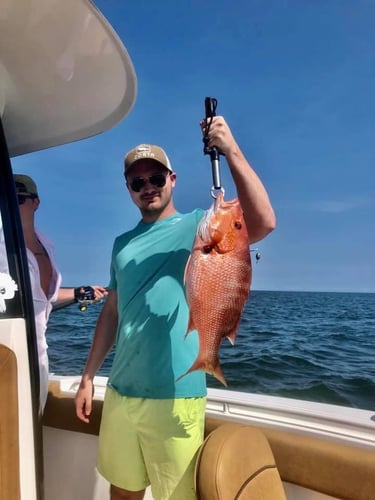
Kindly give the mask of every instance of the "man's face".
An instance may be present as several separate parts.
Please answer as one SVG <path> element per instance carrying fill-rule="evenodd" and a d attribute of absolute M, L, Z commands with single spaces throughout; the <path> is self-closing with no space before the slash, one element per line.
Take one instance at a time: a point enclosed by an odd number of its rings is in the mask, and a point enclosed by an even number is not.
<path fill-rule="evenodd" d="M 29 214 L 33 214 L 37 207 L 39 203 L 38 197 L 34 195 L 32 195 L 28 193 L 17 193 L 17 198 L 19 206 L 21 217 L 21 218 L 28 215 Z"/>
<path fill-rule="evenodd" d="M 127 178 L 126 184 L 132 199 L 141 211 L 141 213 L 151 213 L 160 214 L 171 203 L 172 197 L 172 192 L 175 185 L 176 174 L 171 172 L 157 162 L 145 159 L 147 160 L 140 160 L 131 168 Z"/>

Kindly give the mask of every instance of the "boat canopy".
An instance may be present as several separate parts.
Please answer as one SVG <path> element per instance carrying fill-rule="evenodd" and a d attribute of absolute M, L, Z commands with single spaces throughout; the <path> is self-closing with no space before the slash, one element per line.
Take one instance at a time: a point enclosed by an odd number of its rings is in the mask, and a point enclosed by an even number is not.
<path fill-rule="evenodd" d="M 127 115 L 135 102 L 137 85 L 133 64 L 123 44 L 112 28 L 90 0 L 0 0 L 0 113 L 10 156 L 15 156 L 74 141 L 95 135 L 112 127 Z"/>

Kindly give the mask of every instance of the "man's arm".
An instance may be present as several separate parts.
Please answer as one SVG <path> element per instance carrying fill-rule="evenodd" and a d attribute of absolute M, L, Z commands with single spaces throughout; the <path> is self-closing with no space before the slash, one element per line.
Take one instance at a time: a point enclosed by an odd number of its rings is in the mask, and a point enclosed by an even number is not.
<path fill-rule="evenodd" d="M 116 337 L 118 323 L 117 300 L 117 292 L 113 290 L 109 290 L 107 298 L 99 317 L 96 325 L 95 332 L 92 344 L 81 380 L 81 382 L 75 398 L 76 412 L 77 417 L 88 424 L 92 408 L 92 401 L 94 389 L 93 382 L 94 376 L 102 364 L 107 354 L 114 344 Z"/>
<path fill-rule="evenodd" d="M 208 140 L 208 147 L 217 147 L 225 156 L 236 186 L 238 196 L 244 215 L 249 235 L 249 243 L 253 243 L 259 241 L 272 231 L 276 225 L 276 220 L 274 212 L 265 188 L 259 177 L 252 168 L 240 149 L 223 117 L 217 116 L 213 118 L 209 131 Z M 201 121 L 201 127 L 204 134 L 205 131 L 205 121 Z"/>

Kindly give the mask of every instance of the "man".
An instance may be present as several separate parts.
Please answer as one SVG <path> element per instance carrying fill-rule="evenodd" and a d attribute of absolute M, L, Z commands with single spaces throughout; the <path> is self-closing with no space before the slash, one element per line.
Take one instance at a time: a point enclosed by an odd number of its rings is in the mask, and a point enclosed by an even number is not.
<path fill-rule="evenodd" d="M 192 334 L 185 338 L 188 319 L 188 306 L 185 299 L 183 281 L 184 270 L 193 242 L 197 226 L 204 212 L 198 209 L 188 214 L 178 213 L 174 206 L 172 194 L 176 181 L 176 175 L 165 153 L 160 147 L 152 145 L 140 145 L 125 155 L 125 171 L 126 185 L 133 201 L 140 210 L 142 219 L 134 229 L 115 239 L 112 255 L 109 295 L 98 320 L 92 345 L 76 398 L 76 414 L 83 421 L 88 423 L 92 407 L 93 377 L 116 340 L 116 351 L 105 397 L 99 441 L 98 469 L 111 484 L 111 499 L 143 499 L 145 488 L 150 484 L 154 500 L 194 500 L 193 476 L 196 453 L 203 440 L 206 387 L 204 371 L 196 371 L 176 382 L 177 378 L 190 367 L 198 352 L 198 338 Z M 208 147 L 216 147 L 225 155 L 235 183 L 248 228 L 250 243 L 260 240 L 275 228 L 275 216 L 266 191 L 262 183 L 241 152 L 223 117 L 214 117 L 207 132 L 205 121 L 201 122 L 203 133 L 207 135 Z"/>
<path fill-rule="evenodd" d="M 46 237 L 35 228 L 35 212 L 39 208 L 40 202 L 37 187 L 32 178 L 26 175 L 15 174 L 14 178 L 27 254 L 33 301 L 39 362 L 40 382 L 40 406 L 43 411 L 47 399 L 48 391 L 48 363 L 46 333 L 48 319 L 54 303 L 63 303 L 67 305 L 76 301 L 80 296 L 81 287 L 77 288 L 60 288 L 61 282 L 61 275 L 56 266 L 53 253 L 53 245 Z M 5 244 L 3 240 L 3 233 L 0 237 L 1 250 L 0 255 L 0 272 L 8 272 L 8 268 L 5 249 Z M 95 300 L 99 300 L 107 294 L 105 287 L 94 285 L 93 288 Z"/>

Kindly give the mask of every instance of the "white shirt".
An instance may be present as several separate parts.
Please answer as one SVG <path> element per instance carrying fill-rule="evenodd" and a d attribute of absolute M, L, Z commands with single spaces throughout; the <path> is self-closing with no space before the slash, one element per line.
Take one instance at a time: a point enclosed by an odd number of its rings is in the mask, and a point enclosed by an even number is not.
<path fill-rule="evenodd" d="M 47 251 L 50 261 L 52 269 L 52 275 L 49 289 L 47 297 L 41 286 L 39 268 L 37 261 L 33 253 L 28 249 L 26 249 L 30 276 L 34 310 L 39 364 L 40 380 L 40 400 L 41 408 L 44 409 L 48 393 L 48 362 L 46 334 L 48 319 L 54 303 L 57 299 L 59 290 L 61 283 L 61 275 L 56 266 L 54 258 L 53 246 L 52 242 L 38 231 L 36 231 L 39 240 Z M 0 223 L 0 272 L 9 273 L 5 246 L 4 235 Z"/>

